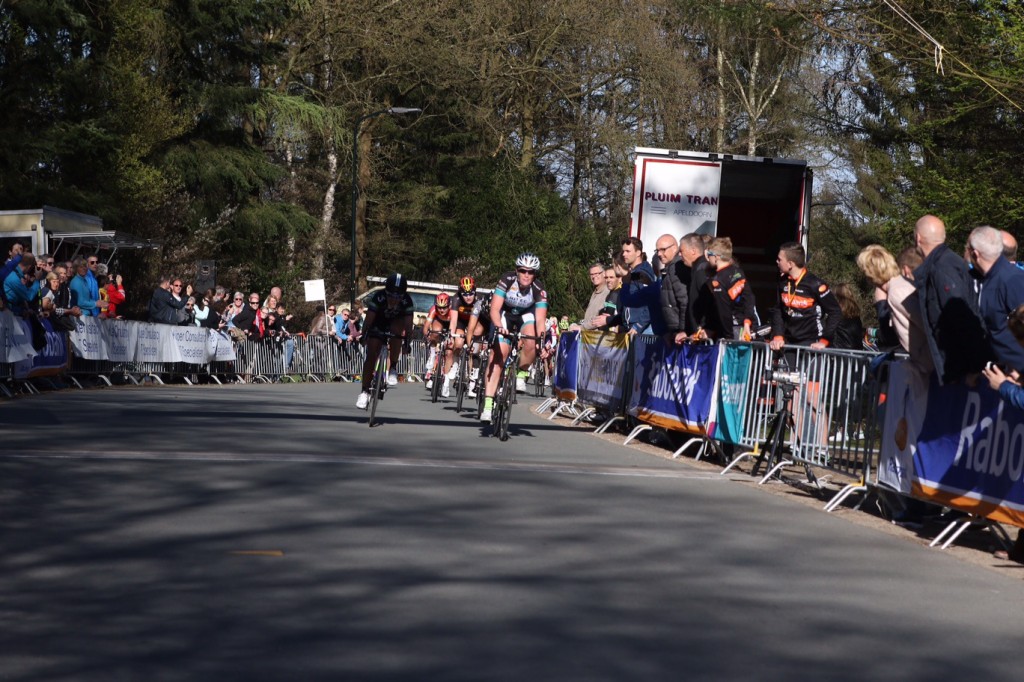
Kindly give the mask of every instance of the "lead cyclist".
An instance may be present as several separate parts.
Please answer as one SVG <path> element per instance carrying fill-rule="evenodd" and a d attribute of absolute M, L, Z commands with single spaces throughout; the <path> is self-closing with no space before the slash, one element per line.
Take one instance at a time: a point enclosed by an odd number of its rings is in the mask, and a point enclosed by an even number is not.
<path fill-rule="evenodd" d="M 517 329 L 525 336 L 537 336 L 537 330 L 544 331 L 548 305 L 547 294 L 536 276 L 540 268 L 540 259 L 532 253 L 524 252 L 516 260 L 516 269 L 502 275 L 492 294 L 490 309 L 490 317 L 496 340 L 495 347 L 488 366 L 484 407 L 480 417 L 481 421 L 491 421 L 493 404 L 501 371 L 510 349 L 509 329 Z M 537 352 L 537 343 L 531 339 L 524 339 L 519 359 L 517 390 L 523 393 L 526 389 L 522 372 L 532 364 Z M 541 358 L 547 358 L 548 350 L 541 348 Z"/>

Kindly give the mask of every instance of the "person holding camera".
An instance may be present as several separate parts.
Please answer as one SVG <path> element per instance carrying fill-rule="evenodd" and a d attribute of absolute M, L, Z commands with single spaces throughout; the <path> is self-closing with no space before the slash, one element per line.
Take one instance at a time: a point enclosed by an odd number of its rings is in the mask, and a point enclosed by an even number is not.
<path fill-rule="evenodd" d="M 25 316 L 33 311 L 33 303 L 39 293 L 39 284 L 36 279 L 36 259 L 32 253 L 26 252 L 22 254 L 20 262 L 13 267 L 3 282 L 4 295 L 8 308 L 16 315 Z"/>

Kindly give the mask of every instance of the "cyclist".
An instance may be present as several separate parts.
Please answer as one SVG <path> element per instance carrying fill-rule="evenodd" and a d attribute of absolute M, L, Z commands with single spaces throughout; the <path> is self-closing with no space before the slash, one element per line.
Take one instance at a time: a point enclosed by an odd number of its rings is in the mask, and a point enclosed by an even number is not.
<path fill-rule="evenodd" d="M 458 292 L 453 304 L 454 313 L 451 317 L 449 330 L 453 344 L 453 360 L 451 368 L 446 374 L 445 382 L 442 388 L 442 394 L 447 395 L 446 391 L 450 391 L 451 382 L 455 379 L 458 368 L 457 361 L 469 339 L 473 338 L 476 325 L 470 326 L 476 299 L 476 288 L 475 279 L 471 276 L 465 276 L 459 281 Z M 470 372 L 472 370 L 472 354 L 468 359 Z"/>
<path fill-rule="evenodd" d="M 429 311 L 423 327 L 423 335 L 430 348 L 426 369 L 426 389 L 430 390 L 433 385 L 433 370 L 436 354 L 439 350 L 440 332 L 450 324 L 451 318 L 455 317 L 451 304 L 451 299 L 449 294 L 442 292 L 436 295 L 434 304 Z M 450 340 L 443 349 L 444 359 L 442 375 L 446 377 L 452 366 L 452 354 Z M 448 398 L 450 394 L 450 383 L 448 386 L 442 385 L 442 395 Z"/>
<path fill-rule="evenodd" d="M 480 416 L 481 421 L 491 421 L 493 400 L 499 382 L 501 370 L 510 349 L 509 341 L 510 330 L 519 329 L 523 335 L 533 336 L 544 330 L 548 305 L 547 294 L 542 284 L 535 279 L 540 266 L 540 259 L 532 253 L 524 252 L 516 258 L 516 270 L 504 274 L 495 287 L 490 308 L 490 317 L 497 342 L 488 367 L 484 408 Z M 533 339 L 524 340 L 519 358 L 517 391 L 526 392 L 525 378 L 537 352 L 537 346 Z M 547 349 L 541 349 L 542 357 L 547 358 Z"/>
<path fill-rule="evenodd" d="M 361 340 L 366 344 L 367 350 L 362 373 L 362 390 L 355 405 L 360 409 L 367 409 L 369 402 L 374 369 L 383 341 L 375 332 L 390 332 L 396 335 L 389 340 L 390 362 L 390 370 L 387 379 L 388 385 L 393 386 L 398 383 L 396 367 L 401 353 L 409 354 L 411 350 L 411 338 L 413 323 L 414 304 L 407 292 L 407 279 L 399 273 L 392 273 L 387 278 L 384 289 L 373 294 L 367 301 Z"/>
<path fill-rule="evenodd" d="M 474 355 L 481 351 L 483 338 L 489 336 L 491 325 L 490 310 L 491 294 L 477 295 L 468 326 L 472 331 L 471 335 L 474 341 L 472 351 Z M 475 398 L 479 368 L 472 370 L 469 386 L 467 388 L 467 395 L 471 398 Z"/>

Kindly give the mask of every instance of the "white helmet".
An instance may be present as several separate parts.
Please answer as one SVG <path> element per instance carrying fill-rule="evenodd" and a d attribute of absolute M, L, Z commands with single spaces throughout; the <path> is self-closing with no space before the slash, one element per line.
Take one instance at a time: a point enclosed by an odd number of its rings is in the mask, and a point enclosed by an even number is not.
<path fill-rule="evenodd" d="M 516 260 L 516 267 L 528 268 L 534 270 L 540 270 L 540 261 L 537 256 L 530 252 L 524 252 L 519 255 Z"/>

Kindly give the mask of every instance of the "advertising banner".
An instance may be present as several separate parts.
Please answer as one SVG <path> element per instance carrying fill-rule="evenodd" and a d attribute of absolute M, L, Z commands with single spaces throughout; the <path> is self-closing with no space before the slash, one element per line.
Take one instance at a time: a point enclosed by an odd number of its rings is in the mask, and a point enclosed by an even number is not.
<path fill-rule="evenodd" d="M 19 361 L 14 364 L 14 377 L 20 379 L 57 375 L 63 372 L 69 365 L 70 360 L 69 349 L 65 333 L 55 331 L 48 318 L 38 318 L 46 333 L 46 345 L 41 352 L 31 358 Z M 24 335 L 31 337 L 30 322 L 23 318 L 17 318 L 17 322 L 21 325 Z"/>
<path fill-rule="evenodd" d="M 570 402 L 577 400 L 577 388 L 579 365 L 580 332 L 566 332 L 560 336 L 556 354 L 556 372 L 553 384 L 555 395 L 559 401 Z"/>
<path fill-rule="evenodd" d="M 962 384 L 938 385 L 933 376 L 926 392 L 915 386 L 911 371 L 897 371 L 890 376 L 879 479 L 902 487 L 908 452 L 912 455 L 909 476 L 913 496 L 998 521 L 1024 527 L 1024 412 L 1005 402 L 982 381 L 975 389 Z M 894 469 L 900 476 L 891 476 Z"/>
<path fill-rule="evenodd" d="M 714 413 L 717 369 L 720 350 L 718 345 L 699 345 L 667 346 L 659 339 L 655 344 L 638 343 L 636 347 L 633 388 L 635 408 L 630 412 L 642 421 L 656 426 L 705 435 L 711 417 Z"/>
<path fill-rule="evenodd" d="M 137 347 L 138 331 L 141 323 L 122 320 L 106 320 L 101 324 L 99 318 L 87 318 L 102 328 L 102 338 L 107 360 L 121 363 L 130 362 L 134 359 Z"/>
<path fill-rule="evenodd" d="M 0 314 L 0 363 L 7 364 L 12 364 L 30 359 L 37 354 L 32 345 L 31 336 L 20 322 L 20 318 L 15 317 L 9 310 L 2 310 Z"/>
<path fill-rule="evenodd" d="M 71 346 L 78 357 L 89 360 L 119 362 L 139 362 L 205 364 L 214 360 L 235 360 L 234 349 L 226 335 L 213 330 L 191 326 L 179 326 L 119 320 L 108 320 L 92 317 L 82 317 L 77 320 L 76 327 L 70 335 Z"/>
<path fill-rule="evenodd" d="M 716 234 L 722 171 L 720 162 L 647 157 L 637 156 L 635 170 L 631 235 L 653 242 L 661 234 L 668 234 L 677 239 L 688 233 Z"/>
<path fill-rule="evenodd" d="M 624 379 L 629 352 L 629 337 L 624 334 L 588 330 L 582 332 L 579 348 L 579 364 L 578 387 L 579 398 L 588 404 L 603 408 L 613 413 L 620 411 L 623 407 L 624 391 L 626 383 Z"/>
<path fill-rule="evenodd" d="M 751 360 L 753 355 L 753 347 L 748 344 L 723 344 L 718 400 L 717 417 L 708 432 L 717 440 L 737 444 L 742 443 L 744 421 L 749 388 Z"/>
<path fill-rule="evenodd" d="M 904 362 L 894 362 L 889 365 L 889 388 L 886 394 L 885 411 L 876 481 L 881 485 L 906 495 L 912 492 L 913 461 L 917 453 L 918 443 L 928 401 L 928 379 L 911 369 L 911 364 Z"/>

